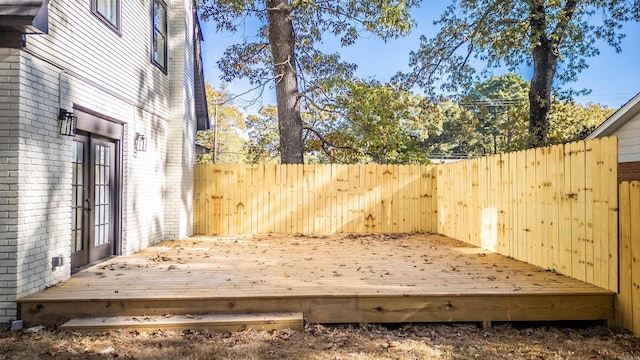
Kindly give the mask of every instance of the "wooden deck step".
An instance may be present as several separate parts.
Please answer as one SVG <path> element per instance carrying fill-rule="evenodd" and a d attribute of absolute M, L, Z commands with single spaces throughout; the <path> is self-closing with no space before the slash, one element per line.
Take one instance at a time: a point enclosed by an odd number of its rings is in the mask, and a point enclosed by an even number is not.
<path fill-rule="evenodd" d="M 202 330 L 206 329 L 216 331 L 237 331 L 250 329 L 257 330 L 290 329 L 303 330 L 304 314 L 297 312 L 288 312 L 286 313 L 229 314 L 185 315 L 139 316 L 97 317 L 91 318 L 73 319 L 61 325 L 61 329 L 89 331 L 103 331 L 123 328 L 148 331 L 155 330 Z"/>

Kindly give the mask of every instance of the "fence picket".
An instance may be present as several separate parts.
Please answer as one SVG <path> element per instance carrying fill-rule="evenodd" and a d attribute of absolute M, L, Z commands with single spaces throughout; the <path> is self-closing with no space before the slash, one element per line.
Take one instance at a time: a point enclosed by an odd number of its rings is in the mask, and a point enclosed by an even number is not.
<path fill-rule="evenodd" d="M 618 206 L 618 181 L 617 177 L 618 159 L 618 141 L 617 137 L 613 136 L 601 140 L 601 144 L 607 143 L 606 148 L 603 144 L 601 154 L 605 155 L 600 159 L 604 160 L 603 178 L 603 183 L 607 188 L 607 202 L 608 218 L 607 243 L 609 248 L 608 255 L 608 263 L 609 267 L 607 272 L 609 276 L 608 289 L 615 292 L 618 290 L 618 226 L 619 217 Z"/>
<path fill-rule="evenodd" d="M 316 191 L 315 194 L 314 233 L 326 233 L 325 220 L 325 186 L 326 186 L 325 181 L 324 172 L 326 168 L 325 166 L 316 166 L 315 171 L 315 180 L 314 182 Z"/>
<path fill-rule="evenodd" d="M 542 267 L 547 269 L 547 259 L 546 252 L 548 237 L 548 231 L 547 227 L 549 214 L 546 204 L 549 192 L 547 188 L 546 158 L 547 148 L 538 148 L 534 150 L 534 165 L 535 181 L 532 189 L 535 195 L 535 205 L 533 208 L 536 216 L 530 216 L 534 225 L 533 232 L 529 235 L 532 237 L 533 251 L 532 261 Z"/>
<path fill-rule="evenodd" d="M 503 254 L 509 254 L 508 238 L 507 231 L 507 219 L 506 214 L 508 207 L 509 194 L 507 170 L 505 167 L 505 161 L 509 158 L 505 155 L 497 155 L 493 162 L 494 166 L 493 171 L 498 175 L 493 179 L 496 181 L 497 189 L 495 189 L 497 198 L 496 201 L 497 202 L 496 209 L 498 214 L 497 221 L 497 237 L 498 245 L 496 251 Z"/>
<path fill-rule="evenodd" d="M 640 182 L 631 182 L 629 189 L 629 203 L 630 207 L 629 212 L 630 225 L 631 263 L 631 280 L 632 286 L 631 290 L 632 302 L 632 326 L 631 330 L 637 335 L 640 334 L 640 263 L 636 260 L 640 259 L 640 221 L 637 220 L 640 219 Z"/>
<path fill-rule="evenodd" d="M 588 283 L 596 284 L 595 278 L 596 260 L 596 253 L 594 243 L 595 239 L 594 234 L 594 219 L 594 211 L 597 206 L 597 202 L 595 198 L 594 183 L 594 176 L 591 175 L 595 172 L 597 174 L 597 165 L 599 158 L 599 140 L 585 142 L 585 164 L 591 164 L 585 170 L 584 202 L 585 210 L 584 231 L 585 253 L 585 278 Z"/>
<path fill-rule="evenodd" d="M 561 209 L 564 203 L 561 199 L 564 182 L 564 153 L 563 146 L 559 145 L 553 145 L 550 153 L 551 163 L 547 168 L 552 170 L 551 175 L 548 171 L 549 178 L 552 182 L 551 192 L 552 206 L 552 215 L 551 220 L 553 224 L 551 236 L 551 258 L 548 263 L 550 268 L 556 271 L 560 271 L 561 231 Z"/>
<path fill-rule="evenodd" d="M 573 268 L 572 263 L 572 210 L 571 187 L 571 163 L 572 159 L 571 154 L 571 145 L 566 143 L 563 147 L 564 154 L 563 179 L 563 184 L 561 198 L 561 204 L 562 208 L 561 215 L 561 225 L 562 225 L 560 234 L 561 238 L 560 247 L 560 265 L 559 272 L 566 275 L 571 276 Z"/>
<path fill-rule="evenodd" d="M 627 329 L 633 329 L 634 325 L 633 291 L 632 252 L 631 225 L 632 221 L 630 200 L 631 196 L 631 188 L 629 182 L 624 182 L 620 184 L 620 242 L 619 279 L 620 283 L 619 294 L 616 301 L 616 317 L 617 325 Z"/>

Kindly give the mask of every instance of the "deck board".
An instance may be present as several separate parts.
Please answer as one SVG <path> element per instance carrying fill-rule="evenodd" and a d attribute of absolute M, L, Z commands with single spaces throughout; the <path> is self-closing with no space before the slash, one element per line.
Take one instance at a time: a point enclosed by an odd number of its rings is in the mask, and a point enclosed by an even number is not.
<path fill-rule="evenodd" d="M 126 316 L 103 318 L 73 319 L 61 325 L 59 329 L 90 331 L 103 331 L 123 328 L 152 331 L 157 329 L 170 330 L 183 330 L 187 329 L 210 330 L 221 332 L 226 331 L 263 330 L 288 329 L 303 330 L 303 313 L 273 313 L 271 314 L 245 314 L 187 315 L 141 316 Z"/>
<path fill-rule="evenodd" d="M 19 300 L 22 318 L 33 323 L 59 320 L 77 316 L 109 316 L 175 313 L 303 312 L 308 321 L 330 323 L 343 322 L 473 321 L 610 319 L 613 315 L 613 293 L 597 287 L 439 235 L 425 234 L 399 235 L 357 235 L 340 234 L 304 236 L 264 235 L 249 236 L 197 237 L 180 241 L 166 241 L 133 255 L 117 257 L 81 271 L 62 283 Z"/>

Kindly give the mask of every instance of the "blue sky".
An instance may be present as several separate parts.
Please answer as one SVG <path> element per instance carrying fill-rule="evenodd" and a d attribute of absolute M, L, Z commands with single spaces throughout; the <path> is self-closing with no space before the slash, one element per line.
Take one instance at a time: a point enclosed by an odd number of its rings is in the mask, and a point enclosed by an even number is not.
<path fill-rule="evenodd" d="M 622 44 L 622 52 L 618 53 L 606 44 L 600 46 L 601 55 L 587 60 L 590 68 L 580 73 L 578 82 L 567 85 L 574 89 L 592 89 L 591 94 L 577 99 L 581 103 L 594 102 L 614 108 L 618 108 L 640 91 L 640 23 L 627 23 L 621 31 L 627 35 Z M 393 40 L 386 43 L 376 38 L 366 36 L 359 39 L 355 45 L 342 48 L 332 38 L 327 38 L 322 49 L 328 52 L 338 51 L 343 59 L 358 64 L 357 74 L 364 78 L 374 78 L 384 83 L 399 70 L 408 71 L 409 52 L 418 48 L 420 35 L 434 36 L 437 30 L 432 24 L 444 8 L 445 1 L 424 2 L 413 14 L 418 24 L 409 37 Z M 242 31 L 237 35 L 216 33 L 214 23 L 202 22 L 204 39 L 203 54 L 205 76 L 208 82 L 217 88 L 221 85 L 220 74 L 216 64 L 227 46 L 240 42 Z M 240 94 L 251 88 L 246 81 L 237 80 L 227 85 L 228 91 L 232 94 Z M 261 104 L 275 103 L 275 90 L 267 90 L 263 95 Z M 533 70 L 523 67 L 518 75 L 529 81 Z M 255 105 L 244 110 L 248 113 L 255 113 L 260 106 Z M 237 105 L 242 106 L 246 103 L 242 99 L 250 99 L 250 94 L 237 100 Z M 245 29 L 246 34 L 251 36 L 255 33 L 254 29 Z M 502 74 L 496 71 L 496 75 Z"/>

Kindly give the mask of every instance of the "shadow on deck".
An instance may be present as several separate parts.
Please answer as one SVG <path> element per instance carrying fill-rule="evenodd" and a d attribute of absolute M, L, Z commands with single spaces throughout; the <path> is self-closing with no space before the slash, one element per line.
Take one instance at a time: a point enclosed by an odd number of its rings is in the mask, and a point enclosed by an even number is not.
<path fill-rule="evenodd" d="M 278 312 L 302 312 L 309 323 L 483 322 L 506 321 L 607 320 L 614 318 L 614 293 L 594 286 L 439 235 L 423 234 L 399 235 L 355 235 L 340 234 L 300 236 L 268 235 L 205 238 L 197 237 L 181 241 L 166 241 L 133 255 L 117 257 L 79 272 L 60 284 L 18 300 L 21 318 L 29 324 L 49 323 L 82 317 L 162 315 L 171 314 L 232 314 Z"/>

